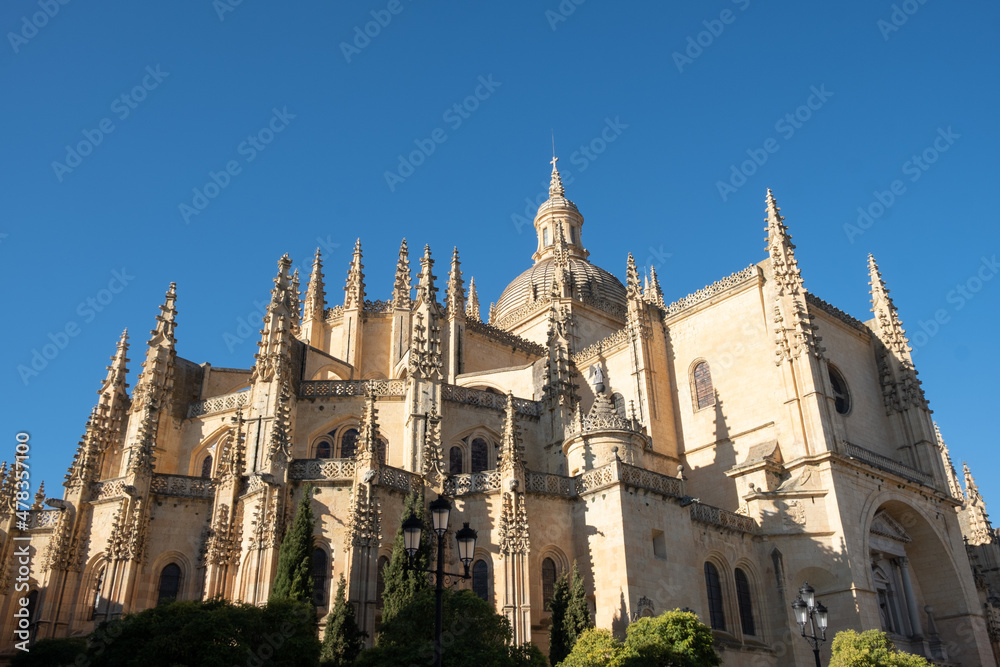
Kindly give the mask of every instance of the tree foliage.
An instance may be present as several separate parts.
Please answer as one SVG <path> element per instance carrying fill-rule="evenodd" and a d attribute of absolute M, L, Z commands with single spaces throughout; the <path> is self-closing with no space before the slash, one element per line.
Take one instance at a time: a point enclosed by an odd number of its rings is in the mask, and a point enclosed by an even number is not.
<path fill-rule="evenodd" d="M 383 572 L 385 585 L 383 598 L 382 623 L 390 621 L 418 592 L 430 589 L 426 570 L 430 569 L 431 531 L 426 523 L 422 495 L 415 493 L 407 495 L 401 523 L 414 515 L 424 523 L 420 547 L 414 559 L 413 568 L 407 568 L 407 556 L 405 551 L 402 527 L 397 528 L 391 557 Z"/>
<path fill-rule="evenodd" d="M 628 626 L 625 643 L 620 642 L 606 630 L 590 630 L 583 633 L 569 655 L 560 665 L 566 667 L 714 667 L 722 663 L 713 646 L 714 639 L 711 629 L 700 621 L 695 614 L 676 610 L 667 612 L 655 618 L 642 618 Z"/>
<path fill-rule="evenodd" d="M 68 667 L 77 665 L 77 656 L 85 655 L 88 643 L 86 638 L 80 637 L 72 637 L 74 638 L 42 639 L 31 645 L 28 652 L 16 651 L 11 663 L 15 667 Z"/>
<path fill-rule="evenodd" d="M 86 664 L 92 667 L 118 667 L 128 665 L 147 667 L 175 667 L 179 666 L 222 667 L 249 664 L 258 667 L 293 667 L 317 665 L 321 645 L 316 636 L 315 611 L 312 605 L 286 599 L 269 602 L 265 607 L 232 603 L 218 598 L 207 601 L 181 601 L 162 605 L 112 621 L 103 622 L 87 639 L 86 660 L 73 664 Z"/>
<path fill-rule="evenodd" d="M 314 527 L 315 521 L 311 505 L 313 490 L 312 485 L 307 485 L 300 500 L 291 528 L 286 532 L 280 548 L 276 575 L 270 595 L 269 600 L 276 600 L 286 598 L 302 602 L 311 602 L 313 597 L 312 559 L 314 547 Z"/>
<path fill-rule="evenodd" d="M 345 593 L 346 583 L 342 574 L 339 581 L 334 605 L 328 617 L 320 658 L 322 667 L 344 667 L 355 664 L 356 659 L 362 648 L 367 634 L 358 629 L 353 605 L 347 602 Z"/>
<path fill-rule="evenodd" d="M 558 664 L 568 655 L 581 635 L 592 626 L 584 584 L 575 560 L 570 578 L 565 573 L 558 579 L 554 587 L 553 596 L 550 606 L 552 624 L 550 628 L 550 651 L 549 656 L 552 664 Z"/>
<path fill-rule="evenodd" d="M 853 630 L 847 630 L 837 633 L 831 645 L 832 651 L 831 667 L 930 667 L 931 663 L 922 657 L 912 654 L 899 651 L 885 633 L 877 630 L 870 630 L 859 633 Z"/>
<path fill-rule="evenodd" d="M 490 605 L 468 590 L 456 591 L 446 589 L 443 596 L 442 661 L 444 666 L 461 667 L 472 665 L 499 667 L 544 667 L 545 659 L 537 648 L 530 645 L 511 647 L 512 631 L 506 618 L 496 613 Z M 357 665 L 371 667 L 393 665 L 432 664 L 434 653 L 435 598 L 433 590 L 426 589 L 417 592 L 398 612 L 395 616 L 381 625 L 377 646 L 362 652 Z"/>

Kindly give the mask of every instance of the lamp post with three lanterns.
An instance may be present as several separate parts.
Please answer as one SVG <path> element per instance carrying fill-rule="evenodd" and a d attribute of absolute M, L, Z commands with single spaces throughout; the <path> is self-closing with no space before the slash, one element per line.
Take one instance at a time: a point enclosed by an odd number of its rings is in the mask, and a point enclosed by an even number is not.
<path fill-rule="evenodd" d="M 803 583 L 799 590 L 799 595 L 792 604 L 796 621 L 799 625 L 803 636 L 812 644 L 816 667 L 821 667 L 819 652 L 819 643 L 826 641 L 826 630 L 828 626 L 828 610 L 822 603 L 815 599 L 815 589 L 807 583 Z M 807 636 L 805 628 L 807 622 L 811 624 L 811 633 Z"/>

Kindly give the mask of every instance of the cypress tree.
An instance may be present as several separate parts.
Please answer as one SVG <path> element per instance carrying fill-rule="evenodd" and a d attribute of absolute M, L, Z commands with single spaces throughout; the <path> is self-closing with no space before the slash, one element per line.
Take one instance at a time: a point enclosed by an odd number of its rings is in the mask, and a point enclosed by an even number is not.
<path fill-rule="evenodd" d="M 568 651 L 571 651 L 577 640 L 585 631 L 593 627 L 591 621 L 583 580 L 579 572 L 577 563 L 574 559 L 572 575 L 569 584 L 569 592 L 564 625 Z"/>
<path fill-rule="evenodd" d="M 280 547 L 277 571 L 269 600 L 291 599 L 312 604 L 314 584 L 312 573 L 312 556 L 314 548 L 314 517 L 311 506 L 313 487 L 308 484 L 304 490 L 291 527 L 286 533 Z"/>
<path fill-rule="evenodd" d="M 356 623 L 354 607 L 346 601 L 345 591 L 346 583 L 343 575 L 341 575 L 333 608 L 328 617 L 320 659 L 322 667 L 345 667 L 353 665 L 363 646 L 364 640 L 367 634 L 359 630 Z"/>
<path fill-rule="evenodd" d="M 430 589 L 427 572 L 430 561 L 430 552 L 431 528 L 425 520 L 422 494 L 412 493 L 407 496 L 401 522 L 413 516 L 424 522 L 420 547 L 414 560 L 413 568 L 406 568 L 407 558 L 401 524 L 396 533 L 391 558 L 383 571 L 385 585 L 383 598 L 382 623 L 388 622 L 420 591 Z"/>
<path fill-rule="evenodd" d="M 567 615 L 570 599 L 570 588 L 566 573 L 563 573 L 555 582 L 549 608 L 551 613 L 550 640 L 549 660 L 552 665 L 556 665 L 565 659 L 572 649 L 572 645 L 569 640 L 567 629 Z"/>

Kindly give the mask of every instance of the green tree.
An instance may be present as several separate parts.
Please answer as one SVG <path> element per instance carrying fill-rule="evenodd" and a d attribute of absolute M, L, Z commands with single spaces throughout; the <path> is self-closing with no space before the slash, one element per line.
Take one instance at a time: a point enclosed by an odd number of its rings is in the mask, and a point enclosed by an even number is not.
<path fill-rule="evenodd" d="M 559 663 L 570 653 L 579 637 L 592 626 L 584 584 L 576 561 L 574 561 L 571 578 L 564 574 L 556 581 L 550 606 L 552 624 L 550 628 L 550 660 L 554 665 Z"/>
<path fill-rule="evenodd" d="M 550 662 L 555 666 L 563 661 L 573 648 L 569 640 L 566 615 L 569 603 L 569 595 L 570 591 L 567 576 L 564 572 L 554 584 L 552 597 L 549 604 L 549 609 L 551 614 L 549 653 Z"/>
<path fill-rule="evenodd" d="M 606 630 L 590 630 L 583 633 L 570 654 L 559 667 L 715 667 L 722 662 L 713 647 L 714 638 L 711 629 L 700 621 L 695 614 L 674 610 L 653 618 L 642 618 L 628 626 L 625 643 L 621 643 Z"/>
<path fill-rule="evenodd" d="M 304 488 L 291 528 L 286 532 L 280 548 L 276 577 L 269 597 L 271 601 L 285 598 L 305 602 L 311 602 L 313 598 L 314 581 L 312 575 L 312 558 L 314 547 L 314 526 L 315 522 L 311 504 L 313 488 L 310 484 Z"/>
<path fill-rule="evenodd" d="M 420 591 L 430 590 L 430 586 L 426 572 L 429 568 L 431 531 L 425 520 L 423 498 L 422 494 L 412 493 L 407 496 L 401 522 L 413 516 L 424 522 L 420 547 L 414 559 L 413 567 L 408 568 L 401 523 L 397 531 L 393 545 L 392 555 L 383 572 L 385 585 L 383 598 L 382 623 L 387 623 Z"/>
<path fill-rule="evenodd" d="M 912 654 L 899 651 L 883 631 L 871 630 L 858 633 L 852 629 L 838 632 L 831 645 L 832 651 L 831 667 L 931 667 L 931 663 L 922 657 Z"/>
<path fill-rule="evenodd" d="M 557 664 L 561 667 L 604 667 L 621 664 L 624 645 L 619 641 L 607 629 L 589 629 L 581 634 L 569 655 L 561 662 L 557 663 L 553 660 L 553 665 Z"/>
<path fill-rule="evenodd" d="M 257 667 L 297 667 L 318 665 L 320 648 L 315 629 L 315 610 L 312 605 L 287 599 L 272 601 L 263 607 L 247 604 L 236 604 L 218 598 L 208 601 L 181 601 L 162 605 L 112 621 L 103 622 L 89 637 L 85 661 L 73 663 L 101 667 L 120 667 L 126 665 L 141 665 L 145 667 L 230 667 L 235 664 L 251 664 Z"/>
<path fill-rule="evenodd" d="M 345 578 L 341 574 L 333 608 L 328 616 L 320 659 L 323 667 L 344 667 L 353 665 L 363 646 L 366 633 L 360 631 L 356 623 L 354 606 L 347 602 L 345 594 L 346 585 Z"/>
<path fill-rule="evenodd" d="M 448 667 L 464 667 L 471 665 L 498 667 L 541 667 L 545 665 L 544 658 L 535 646 L 511 646 L 512 631 L 506 618 L 496 613 L 490 605 L 468 590 L 456 591 L 445 589 L 443 599 L 442 663 Z M 357 663 L 361 667 L 383 667 L 389 665 L 431 664 L 434 652 L 435 596 L 432 590 L 421 590 L 399 610 L 395 616 L 381 625 L 377 646 L 362 652 Z"/>
<path fill-rule="evenodd" d="M 28 652 L 16 651 L 11 663 L 15 667 L 71 667 L 77 665 L 77 657 L 86 653 L 88 643 L 86 638 L 80 637 L 72 638 L 42 639 L 31 645 Z"/>

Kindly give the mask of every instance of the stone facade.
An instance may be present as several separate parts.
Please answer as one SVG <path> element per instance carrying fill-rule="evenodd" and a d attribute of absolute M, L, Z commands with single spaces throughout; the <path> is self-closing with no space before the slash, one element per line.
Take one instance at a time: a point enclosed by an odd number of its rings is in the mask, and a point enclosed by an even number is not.
<path fill-rule="evenodd" d="M 233 369 L 189 362 L 176 354 L 177 290 L 171 285 L 146 348 L 137 387 L 127 392 L 128 336 L 123 333 L 66 480 L 62 499 L 37 498 L 29 517 L 33 630 L 37 637 L 84 635 L 100 620 L 148 608 L 164 597 L 187 599 L 216 596 L 260 604 L 268 598 L 282 536 L 306 482 L 315 486 L 317 605 L 325 618 L 333 583 L 343 573 L 363 630 L 378 632 L 380 580 L 408 491 L 453 498 L 452 531 L 467 522 L 479 532 L 471 586 L 510 619 L 516 639 L 546 647 L 550 616 L 545 602 L 553 576 L 579 562 L 597 625 L 621 633 L 634 618 L 686 606 L 713 625 L 726 666 L 811 665 L 813 660 L 789 607 L 806 580 L 830 611 L 831 630 L 883 628 L 904 648 L 954 666 L 994 665 L 1000 637 L 1000 546 L 968 469 L 963 490 L 923 395 L 898 314 L 873 258 L 869 264 L 873 318 L 862 323 L 806 291 L 777 201 L 767 192 L 765 259 L 668 305 L 655 274 L 641 278 L 630 255 L 624 282 L 590 264 L 582 239 L 583 216 L 566 195 L 554 161 L 549 199 L 538 209 L 535 266 L 512 282 L 483 322 L 473 280 L 466 286 L 457 249 L 440 280 L 429 247 L 419 257 L 415 286 L 405 240 L 388 300 L 369 300 L 360 242 L 355 247 L 341 304 L 329 307 L 319 252 L 303 297 L 287 256 L 280 259 L 252 368 Z M 4 473 L 0 491 L 2 573 L 12 572 L 15 529 L 13 474 Z M 12 624 L 14 595 L 10 578 L 0 582 L 4 623 Z M 446 559 L 456 559 L 452 536 Z"/>

